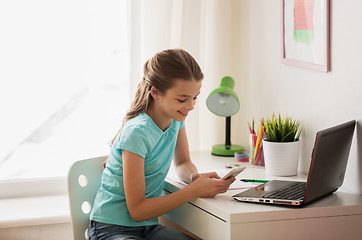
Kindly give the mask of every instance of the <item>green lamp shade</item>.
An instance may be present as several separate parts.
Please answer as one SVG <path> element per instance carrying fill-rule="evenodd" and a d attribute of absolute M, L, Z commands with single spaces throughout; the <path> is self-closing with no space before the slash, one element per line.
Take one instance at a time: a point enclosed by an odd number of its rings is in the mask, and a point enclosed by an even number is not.
<path fill-rule="evenodd" d="M 227 116 L 231 116 L 238 112 L 239 108 L 239 102 L 238 98 L 236 94 L 233 90 L 234 85 L 234 81 L 230 76 L 229 78 L 228 76 L 223 78 L 221 82 L 220 87 L 212 91 L 209 95 L 207 99 L 206 104 L 209 110 L 215 114 L 217 115 L 226 117 Z"/>
<path fill-rule="evenodd" d="M 244 148 L 239 145 L 232 145 L 230 141 L 230 134 L 231 116 L 238 112 L 240 106 L 238 98 L 236 94 L 233 90 L 234 86 L 234 81 L 231 77 L 227 76 L 221 79 L 220 87 L 212 91 L 209 95 L 206 101 L 206 105 L 210 111 L 219 116 L 226 117 L 226 127 L 225 144 L 217 144 L 212 147 L 212 154 L 219 156 L 234 156 L 234 152 L 243 152 Z"/>

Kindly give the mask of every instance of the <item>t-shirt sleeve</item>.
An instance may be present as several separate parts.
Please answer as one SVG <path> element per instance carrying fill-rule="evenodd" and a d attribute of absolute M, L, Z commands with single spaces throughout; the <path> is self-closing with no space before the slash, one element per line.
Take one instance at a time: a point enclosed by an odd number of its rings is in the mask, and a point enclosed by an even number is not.
<path fill-rule="evenodd" d="M 117 145 L 117 151 L 121 152 L 122 149 L 136 154 L 141 156 L 141 157 L 145 158 L 150 149 L 150 142 L 148 138 L 145 133 L 144 128 L 137 126 L 132 126 L 128 127 L 125 127 L 122 131 L 120 138 Z"/>

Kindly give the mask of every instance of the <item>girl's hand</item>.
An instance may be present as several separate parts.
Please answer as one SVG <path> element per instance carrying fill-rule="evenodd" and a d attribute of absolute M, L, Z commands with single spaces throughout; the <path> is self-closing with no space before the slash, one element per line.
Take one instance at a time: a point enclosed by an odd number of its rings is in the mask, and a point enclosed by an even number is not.
<path fill-rule="evenodd" d="M 192 181 L 193 183 L 196 179 L 205 174 L 211 178 L 212 177 L 218 179 L 220 179 L 220 176 L 215 172 L 210 172 L 208 173 L 197 173 L 192 175 Z"/>
<path fill-rule="evenodd" d="M 217 194 L 224 193 L 229 189 L 230 184 L 234 182 L 235 181 L 235 177 L 231 177 L 225 180 L 220 180 L 220 177 L 215 172 L 212 172 L 208 173 L 198 174 L 194 176 L 192 176 L 193 181 L 189 186 L 195 194 L 196 197 L 215 197 Z"/>

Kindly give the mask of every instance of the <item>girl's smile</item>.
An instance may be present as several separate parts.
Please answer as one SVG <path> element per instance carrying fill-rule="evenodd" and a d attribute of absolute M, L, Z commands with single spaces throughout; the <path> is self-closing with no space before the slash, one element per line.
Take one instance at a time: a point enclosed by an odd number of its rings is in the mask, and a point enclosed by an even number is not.
<path fill-rule="evenodd" d="M 188 111 L 187 113 L 183 113 L 180 111 L 178 111 L 180 114 L 186 118 L 188 114 Z"/>

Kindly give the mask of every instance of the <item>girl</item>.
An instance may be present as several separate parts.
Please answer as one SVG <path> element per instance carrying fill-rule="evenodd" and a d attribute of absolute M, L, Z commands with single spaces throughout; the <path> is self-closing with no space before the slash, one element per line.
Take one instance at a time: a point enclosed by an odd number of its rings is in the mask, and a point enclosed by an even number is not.
<path fill-rule="evenodd" d="M 200 91 L 203 75 L 199 66 L 192 56 L 182 49 L 171 49 L 160 52 L 146 62 L 144 66 L 144 76 L 138 86 L 135 98 L 130 109 L 126 115 L 121 129 L 113 140 L 111 149 L 102 178 L 101 186 L 97 194 L 90 217 L 91 221 L 88 231 L 91 239 L 190 239 L 190 237 L 158 224 L 158 217 L 195 198 L 202 197 L 213 197 L 218 194 L 226 192 L 235 178 L 223 180 L 215 173 L 199 174 L 190 158 L 184 122 L 189 112 L 193 109 Z M 176 171 L 180 178 L 191 184 L 176 192 L 162 197 L 163 184 L 173 157 Z"/>

